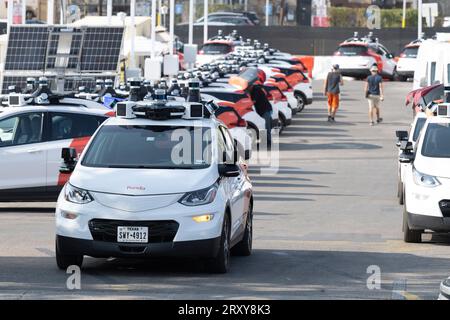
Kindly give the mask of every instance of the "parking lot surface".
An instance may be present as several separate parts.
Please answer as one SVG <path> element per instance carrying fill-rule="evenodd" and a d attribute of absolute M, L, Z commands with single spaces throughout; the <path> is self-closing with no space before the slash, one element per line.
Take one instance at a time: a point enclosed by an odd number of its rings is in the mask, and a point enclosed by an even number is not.
<path fill-rule="evenodd" d="M 65 283 L 69 275 L 57 269 L 54 256 L 54 223 L 52 203 L 2 203 L 0 209 L 0 299 L 106 298 L 222 299 L 436 299 L 440 281 L 450 275 L 449 236 L 427 234 L 423 244 L 405 244 L 402 239 L 402 207 L 397 204 L 397 150 L 395 144 L 395 129 L 407 129 L 413 113 L 404 106 L 405 95 L 411 90 L 411 83 L 390 82 L 385 84 L 385 101 L 382 106 L 384 123 L 370 128 L 367 113 L 368 109 L 363 92 L 363 81 L 347 81 L 342 91 L 342 105 L 334 123 L 326 123 L 326 100 L 320 94 L 316 94 L 314 103 L 296 116 L 280 138 L 280 166 L 278 174 L 271 176 L 260 176 L 257 166 L 250 169 L 255 191 L 254 251 L 251 257 L 233 257 L 231 270 L 228 274 L 216 275 L 206 273 L 199 261 L 175 260 L 154 260 L 86 259 L 81 278 L 81 290 L 68 290 Z M 374 282 L 373 270 L 380 271 L 381 287 Z M 315 93 L 320 92 L 322 84 L 316 81 L 314 85 Z"/>

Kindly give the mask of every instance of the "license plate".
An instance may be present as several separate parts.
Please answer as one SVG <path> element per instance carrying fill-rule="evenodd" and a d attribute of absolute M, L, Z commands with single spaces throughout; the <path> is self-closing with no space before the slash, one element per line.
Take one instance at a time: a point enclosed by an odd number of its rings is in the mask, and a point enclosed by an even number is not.
<path fill-rule="evenodd" d="M 125 226 L 119 226 L 117 232 L 117 242 L 128 243 L 147 243 L 148 241 L 148 227 Z"/>

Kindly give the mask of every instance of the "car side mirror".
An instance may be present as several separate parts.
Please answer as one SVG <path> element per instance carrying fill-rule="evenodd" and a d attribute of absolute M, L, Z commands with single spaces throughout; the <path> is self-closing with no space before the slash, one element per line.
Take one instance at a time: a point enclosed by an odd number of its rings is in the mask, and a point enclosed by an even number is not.
<path fill-rule="evenodd" d="M 240 174 L 239 166 L 235 164 L 219 164 L 219 168 L 218 166 L 219 171 L 219 175 L 225 177 L 238 177 Z"/>
<path fill-rule="evenodd" d="M 400 150 L 402 150 L 402 152 L 399 157 L 399 162 L 402 163 L 411 163 L 414 161 L 415 157 L 414 151 L 413 148 L 413 143 L 410 141 L 402 141 L 401 143 Z"/>
<path fill-rule="evenodd" d="M 411 163 L 413 162 L 415 158 L 415 154 L 413 153 L 408 153 L 402 152 L 399 157 L 399 162 L 405 164 Z"/>
<path fill-rule="evenodd" d="M 398 146 L 396 147 L 400 147 L 402 141 L 407 141 L 409 137 L 409 135 L 407 131 L 403 131 L 400 130 L 396 131 L 396 136 L 398 140 L 396 145 Z"/>
<path fill-rule="evenodd" d="M 233 152 L 232 159 L 231 159 L 226 151 L 223 152 L 222 158 L 222 162 L 226 164 L 236 164 L 239 158 L 239 155 L 237 150 L 236 148 Z"/>
<path fill-rule="evenodd" d="M 63 158 L 63 162 L 60 168 L 60 173 L 71 173 L 73 172 L 77 162 L 77 153 L 75 148 L 62 148 L 61 155 L 62 160 Z"/>

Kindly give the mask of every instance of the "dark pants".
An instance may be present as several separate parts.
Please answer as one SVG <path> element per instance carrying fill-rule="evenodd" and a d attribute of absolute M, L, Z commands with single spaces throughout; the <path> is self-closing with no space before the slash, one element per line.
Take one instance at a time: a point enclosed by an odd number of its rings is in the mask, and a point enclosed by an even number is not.
<path fill-rule="evenodd" d="M 265 121 L 265 126 L 267 137 L 267 146 L 270 147 L 271 145 L 271 136 L 272 122 L 272 118 L 271 113 L 269 110 L 262 115 Z"/>

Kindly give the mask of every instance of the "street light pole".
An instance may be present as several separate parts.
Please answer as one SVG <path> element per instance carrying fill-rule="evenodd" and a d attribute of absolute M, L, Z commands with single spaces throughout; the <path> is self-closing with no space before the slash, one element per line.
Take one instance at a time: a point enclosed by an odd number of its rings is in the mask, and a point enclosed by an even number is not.
<path fill-rule="evenodd" d="M 174 31 L 175 5 L 175 0 L 170 0 L 170 5 L 169 3 L 170 8 L 169 27 L 170 36 L 169 45 L 170 54 L 173 54 L 174 42 Z"/>
<path fill-rule="evenodd" d="M 194 14 L 194 4 L 195 0 L 189 0 L 189 31 L 188 44 L 192 45 L 193 43 L 193 32 Z"/>
<path fill-rule="evenodd" d="M 22 24 L 26 24 L 26 0 L 22 0 Z"/>
<path fill-rule="evenodd" d="M 107 13 L 108 21 L 108 25 L 111 25 L 112 21 L 112 10 L 113 12 L 112 4 L 112 0 L 108 0 L 107 3 Z"/>
<path fill-rule="evenodd" d="M 136 0 L 131 0 L 130 5 L 130 14 L 131 20 L 130 39 L 131 43 L 130 50 L 130 66 L 131 68 L 135 68 L 135 34 L 136 36 L 135 29 L 135 10 Z"/>
<path fill-rule="evenodd" d="M 54 0 L 48 0 L 47 7 L 47 24 L 49 25 L 53 25 L 54 23 Z"/>
<path fill-rule="evenodd" d="M 13 7 L 14 5 L 13 0 L 8 0 L 7 17 L 7 26 L 8 34 L 13 22 Z"/>
<path fill-rule="evenodd" d="M 422 0 L 418 0 L 418 39 L 420 39 L 422 34 L 422 20 L 423 22 L 422 15 Z"/>
<path fill-rule="evenodd" d="M 152 46 L 151 51 L 151 58 L 154 59 L 155 57 L 155 48 L 156 30 L 156 4 L 156 0 L 152 0 L 152 4 L 151 21 L 151 42 Z"/>
<path fill-rule="evenodd" d="M 402 23 L 402 28 L 405 28 L 406 26 L 406 0 L 403 0 L 403 8 Z"/>
<path fill-rule="evenodd" d="M 265 16 L 265 26 L 269 26 L 269 0 L 266 0 Z"/>
<path fill-rule="evenodd" d="M 203 43 L 207 43 L 206 42 L 208 39 L 208 0 L 204 0 L 204 24 Z"/>

